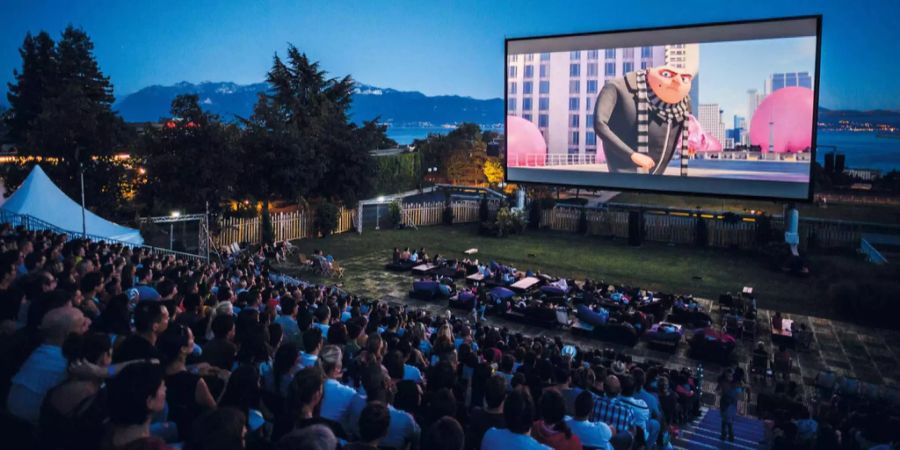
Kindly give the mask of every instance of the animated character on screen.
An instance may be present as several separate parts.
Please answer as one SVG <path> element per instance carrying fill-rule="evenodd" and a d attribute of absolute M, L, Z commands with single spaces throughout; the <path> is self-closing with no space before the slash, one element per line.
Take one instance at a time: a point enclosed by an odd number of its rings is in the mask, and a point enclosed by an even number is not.
<path fill-rule="evenodd" d="M 668 64 L 628 73 L 620 78 L 609 80 L 602 89 L 595 104 L 595 130 L 601 141 L 609 172 L 662 174 L 675 153 L 682 155 L 682 175 L 686 175 L 686 170 L 691 106 L 689 94 L 696 71 L 698 57 L 686 57 L 688 64 Z M 695 44 L 687 47 L 697 48 Z"/>

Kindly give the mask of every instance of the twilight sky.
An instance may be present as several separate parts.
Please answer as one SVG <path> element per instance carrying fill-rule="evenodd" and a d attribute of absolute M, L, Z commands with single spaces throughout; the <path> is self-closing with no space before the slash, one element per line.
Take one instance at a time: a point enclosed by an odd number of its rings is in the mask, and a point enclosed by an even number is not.
<path fill-rule="evenodd" d="M 900 1 L 892 0 L 745 0 L 743 6 L 728 0 L 660 0 L 546 2 L 527 0 L 459 1 L 449 2 L 396 0 L 386 1 L 229 1 L 90 1 L 0 0 L 0 93 L 21 63 L 18 51 L 26 32 L 47 31 L 56 39 L 68 23 L 84 28 L 95 42 L 95 54 L 105 74 L 111 77 L 118 97 L 154 84 L 170 85 L 180 81 L 230 81 L 245 84 L 262 81 L 275 53 L 283 54 L 290 41 L 334 76 L 349 74 L 362 83 L 405 90 L 417 90 L 429 95 L 456 94 L 482 98 L 503 96 L 503 38 L 813 14 L 823 14 L 823 31 L 820 105 L 831 108 L 873 109 L 877 108 L 900 109 L 900 83 L 896 82 L 898 68 L 896 43 L 900 37 L 896 20 L 900 15 Z"/>

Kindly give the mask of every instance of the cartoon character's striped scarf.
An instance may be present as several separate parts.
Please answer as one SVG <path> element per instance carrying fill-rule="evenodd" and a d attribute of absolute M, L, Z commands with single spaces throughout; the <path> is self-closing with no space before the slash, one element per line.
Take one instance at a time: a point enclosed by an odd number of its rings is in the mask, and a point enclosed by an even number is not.
<path fill-rule="evenodd" d="M 650 110 L 667 122 L 667 132 L 662 155 L 660 159 L 651 171 L 650 174 L 660 174 L 665 169 L 661 163 L 669 158 L 668 145 L 668 136 L 674 124 L 681 123 L 683 131 L 674 151 L 681 154 L 681 176 L 687 175 L 688 126 L 688 116 L 689 100 L 687 96 L 678 103 L 672 104 L 664 102 L 647 86 L 646 70 L 636 72 L 638 95 L 638 137 L 637 151 L 645 155 L 649 153 L 649 116 Z"/>

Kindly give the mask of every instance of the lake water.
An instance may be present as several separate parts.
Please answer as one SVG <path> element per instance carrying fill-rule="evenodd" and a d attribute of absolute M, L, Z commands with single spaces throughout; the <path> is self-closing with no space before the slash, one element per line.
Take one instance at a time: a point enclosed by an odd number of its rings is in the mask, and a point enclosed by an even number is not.
<path fill-rule="evenodd" d="M 854 168 L 878 169 L 884 173 L 893 170 L 900 170 L 900 139 L 884 138 L 878 138 L 875 133 L 826 131 L 819 131 L 817 141 L 820 146 L 832 145 L 846 155 L 846 167 Z M 388 137 L 392 138 L 400 144 L 411 144 L 414 139 L 424 139 L 430 134 L 439 134 L 444 135 L 450 132 L 452 128 L 430 127 L 417 128 L 411 127 L 390 127 L 387 132 Z M 816 156 L 820 164 L 824 164 L 824 155 L 831 150 L 827 148 L 820 148 Z"/>
<path fill-rule="evenodd" d="M 433 127 L 389 127 L 387 131 L 387 136 L 401 145 L 411 144 L 416 139 L 425 139 L 428 135 L 433 134 L 445 135 L 452 131 L 452 128 Z"/>
<path fill-rule="evenodd" d="M 892 138 L 878 138 L 875 133 L 851 132 L 819 131 L 817 142 L 819 146 L 816 158 L 820 164 L 824 164 L 824 155 L 832 149 L 821 147 L 828 145 L 836 146 L 838 151 L 846 155 L 846 166 L 852 168 L 879 169 L 882 173 L 894 170 L 900 170 L 900 139 Z"/>

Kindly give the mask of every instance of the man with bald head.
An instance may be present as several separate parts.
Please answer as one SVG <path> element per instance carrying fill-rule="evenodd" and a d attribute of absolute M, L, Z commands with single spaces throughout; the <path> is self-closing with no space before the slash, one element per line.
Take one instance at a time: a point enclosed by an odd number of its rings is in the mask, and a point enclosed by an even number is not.
<path fill-rule="evenodd" d="M 40 327 L 44 342 L 34 350 L 13 378 L 7 401 L 7 408 L 12 415 L 36 425 L 39 417 L 40 407 L 47 392 L 66 378 L 67 361 L 62 353 L 62 345 L 70 334 L 84 334 L 90 326 L 91 322 L 81 311 L 69 305 L 49 310 L 43 317 Z"/>

